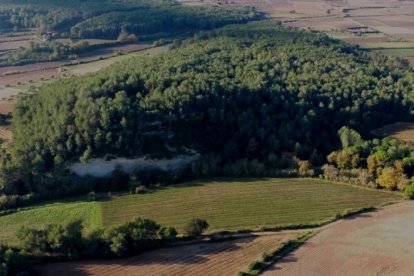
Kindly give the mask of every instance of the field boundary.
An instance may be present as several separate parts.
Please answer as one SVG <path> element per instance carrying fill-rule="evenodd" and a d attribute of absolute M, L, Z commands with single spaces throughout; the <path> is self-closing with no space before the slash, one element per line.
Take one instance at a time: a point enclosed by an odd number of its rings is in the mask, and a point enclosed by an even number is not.
<path fill-rule="evenodd" d="M 324 226 L 329 226 L 334 223 L 344 219 L 366 213 L 373 212 L 377 211 L 384 207 L 404 202 L 403 200 L 401 201 L 385 203 L 380 205 L 360 208 L 356 209 L 346 210 L 341 213 L 338 213 L 337 215 L 326 220 L 318 223 L 306 224 L 301 224 L 283 225 L 272 227 L 263 227 L 259 229 L 245 229 L 234 231 L 224 231 L 212 233 L 205 236 L 214 239 L 218 239 L 229 237 L 238 238 L 249 237 L 249 235 L 257 235 L 261 233 L 265 233 L 272 234 L 280 233 L 286 231 L 303 231 L 322 230 Z"/>
<path fill-rule="evenodd" d="M 265 270 L 280 260 L 285 256 L 298 248 L 302 245 L 308 240 L 316 234 L 315 232 L 309 232 L 300 236 L 296 239 L 288 241 L 284 243 L 277 249 L 273 253 L 269 254 L 264 254 L 261 261 L 256 261 L 252 262 L 249 266 L 249 272 L 239 272 L 239 276 L 256 276 L 261 274 Z"/>

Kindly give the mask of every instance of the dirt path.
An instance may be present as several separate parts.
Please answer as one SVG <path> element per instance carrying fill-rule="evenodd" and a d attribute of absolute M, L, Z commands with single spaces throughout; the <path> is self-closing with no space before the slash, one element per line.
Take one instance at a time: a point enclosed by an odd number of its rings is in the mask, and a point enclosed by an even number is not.
<path fill-rule="evenodd" d="M 309 276 L 316 275 L 320 276 L 327 275 L 414 275 L 414 264 L 412 260 L 414 253 L 414 202 L 405 202 L 386 207 L 378 211 L 364 214 L 351 218 L 342 220 L 325 228 L 307 242 L 300 248 L 266 271 L 263 275 L 304 275 Z"/>

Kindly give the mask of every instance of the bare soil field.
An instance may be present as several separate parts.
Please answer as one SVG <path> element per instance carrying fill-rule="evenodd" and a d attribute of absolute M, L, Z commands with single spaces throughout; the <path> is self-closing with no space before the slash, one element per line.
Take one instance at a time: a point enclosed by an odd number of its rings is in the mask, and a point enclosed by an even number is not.
<path fill-rule="evenodd" d="M 25 73 L 14 74 L 5 76 L 0 76 L 0 97 L 3 98 L 4 96 L 4 91 L 6 91 L 15 88 L 8 88 L 8 87 L 13 87 L 18 85 L 34 83 L 45 80 L 49 80 L 55 78 L 61 77 L 64 74 L 56 68 L 51 68 L 45 69 L 23 72 Z"/>
<path fill-rule="evenodd" d="M 414 142 L 414 124 L 412 123 L 408 123 L 401 122 L 389 125 L 388 125 L 373 131 L 371 132 L 375 135 L 383 137 L 388 136 L 392 136 L 398 139 L 409 142 Z"/>
<path fill-rule="evenodd" d="M 347 28 L 355 27 L 359 27 L 362 25 L 349 18 L 324 17 L 326 18 L 321 18 L 305 19 L 299 20 L 285 21 L 285 25 L 298 28 L 308 28 L 317 30 L 322 31 L 339 31 L 343 32 L 347 30 Z"/>
<path fill-rule="evenodd" d="M 8 41 L 4 42 L 0 41 L 0 50 L 4 51 L 9 50 L 13 50 L 21 48 L 25 48 L 29 47 L 30 43 L 33 40 L 15 40 L 13 41 Z"/>
<path fill-rule="evenodd" d="M 0 103 L 0 114 L 5 115 L 9 114 L 9 113 L 13 112 L 15 105 L 15 101 L 13 100 L 1 100 Z"/>
<path fill-rule="evenodd" d="M 12 132 L 10 128 L 11 127 L 6 127 L 0 126 L 0 139 L 4 140 L 9 141 L 12 139 Z"/>
<path fill-rule="evenodd" d="M 104 261 L 91 261 L 75 263 L 61 263 L 45 266 L 38 269 L 39 274 L 44 276 L 53 275 L 58 275 L 62 276 L 71 275 L 98 275 L 102 276 L 123 275 L 145 276 L 152 275 L 178 275 L 182 276 L 187 275 L 191 276 L 196 275 L 236 275 L 241 271 L 247 271 L 250 264 L 254 261 L 259 261 L 264 253 L 271 253 L 280 247 L 283 242 L 297 238 L 301 234 L 295 233 L 286 234 L 267 235 L 240 239 L 229 241 L 214 243 L 205 243 L 160 249 L 131 258 L 118 260 Z"/>
<path fill-rule="evenodd" d="M 26 65 L 16 66 L 0 67 L 0 98 L 3 94 L 7 93 L 8 87 L 12 87 L 18 85 L 36 83 L 40 81 L 48 80 L 61 77 L 66 74 L 57 69 L 62 67 L 76 63 L 76 61 L 66 60 L 58 61 L 44 62 Z M 92 55 L 85 56 L 80 59 L 79 63 L 85 63 L 102 60 L 116 56 L 120 53 L 130 53 L 147 49 L 150 45 L 144 43 L 140 44 L 136 44 L 122 45 L 109 47 L 95 51 Z"/>
<path fill-rule="evenodd" d="M 239 5 L 254 6 L 260 11 L 266 13 L 268 18 L 272 18 L 282 21 L 284 25 L 294 27 L 324 31 L 333 37 L 340 39 L 345 38 L 346 43 L 356 44 L 368 49 L 387 48 L 411 48 L 414 41 L 414 1 L 386 0 L 349 0 L 345 1 L 339 0 L 232 0 L 183 0 L 183 4 L 192 5 Z M 382 38 L 372 39 L 372 34 L 363 33 L 354 35 L 347 29 L 353 27 L 367 27 L 379 32 L 376 36 Z M 414 59 L 410 52 L 400 54 L 400 52 L 393 52 L 393 56 L 401 56 L 405 57 L 410 61 Z"/>
<path fill-rule="evenodd" d="M 90 45 L 98 45 L 110 43 L 114 43 L 118 42 L 116 40 L 100 39 L 85 39 L 81 40 L 84 41 L 88 43 Z M 57 42 L 67 45 L 72 45 L 77 43 L 77 41 L 73 41 L 70 39 L 56 39 Z"/>
<path fill-rule="evenodd" d="M 414 275 L 414 266 L 412 259 L 414 252 L 414 203 L 407 202 L 386 207 L 376 212 L 353 217 L 341 221 L 326 228 L 306 242 L 302 247 L 286 256 L 279 262 L 266 271 L 263 275 L 304 275 L 308 276 L 341 275 Z"/>

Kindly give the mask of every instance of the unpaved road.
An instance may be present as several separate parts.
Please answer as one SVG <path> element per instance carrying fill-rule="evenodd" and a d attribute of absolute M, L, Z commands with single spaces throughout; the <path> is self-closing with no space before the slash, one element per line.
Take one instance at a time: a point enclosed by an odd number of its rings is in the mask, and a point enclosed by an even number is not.
<path fill-rule="evenodd" d="M 316 275 L 320 276 L 327 275 L 414 275 L 414 202 L 405 202 L 386 207 L 380 210 L 345 219 L 326 227 L 297 250 L 287 256 L 264 273 L 264 275 L 286 275 L 309 276 Z"/>

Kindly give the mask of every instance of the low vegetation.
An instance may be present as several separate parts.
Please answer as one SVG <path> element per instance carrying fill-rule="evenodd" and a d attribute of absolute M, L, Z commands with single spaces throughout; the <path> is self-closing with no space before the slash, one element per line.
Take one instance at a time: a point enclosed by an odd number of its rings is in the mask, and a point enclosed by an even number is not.
<path fill-rule="evenodd" d="M 47 257 L 57 260 L 76 260 L 86 258 L 94 258 L 123 257 L 139 253 L 159 247 L 174 240 L 177 234 L 174 228 L 168 227 L 162 227 L 154 221 L 137 218 L 120 226 L 114 228 L 102 230 L 98 229 L 86 235 L 84 234 L 82 220 L 74 220 L 65 225 L 59 224 L 48 224 L 39 228 L 32 228 L 24 226 L 15 233 L 19 240 L 18 247 L 13 248 L 0 245 L 0 275 L 28 275 L 30 269 L 28 257 L 35 258 Z"/>
<path fill-rule="evenodd" d="M 177 233 L 174 228 L 165 228 L 153 221 L 138 218 L 122 225 L 114 228 L 103 230 L 97 229 L 84 236 L 82 221 L 78 220 L 71 222 L 64 226 L 57 224 L 49 224 L 41 228 L 34 228 L 22 227 L 17 233 L 22 250 L 27 253 L 37 256 L 47 254 L 56 257 L 66 259 L 78 259 L 88 257 L 100 258 L 109 257 L 122 257 L 143 252 L 161 246 L 163 242 L 172 240 L 176 238 Z"/>
<path fill-rule="evenodd" d="M 18 241 L 18 240 L 15 234 L 20 227 L 24 226 L 33 228 L 42 227 L 48 224 L 64 224 L 74 220 L 79 219 L 83 221 L 84 230 L 87 232 L 102 227 L 102 217 L 101 206 L 99 202 L 84 202 L 76 200 L 72 202 L 55 203 L 45 204 L 9 213 L 7 212 L 0 216 L 0 242 L 15 245 Z"/>
<path fill-rule="evenodd" d="M 239 272 L 238 276 L 252 276 L 259 275 L 267 268 L 284 257 L 286 255 L 299 247 L 309 239 L 313 234 L 310 232 L 304 234 L 293 240 L 290 240 L 284 243 L 276 250 L 270 253 L 264 254 L 263 253 L 262 260 L 254 262 L 250 264 L 248 272 Z"/>

